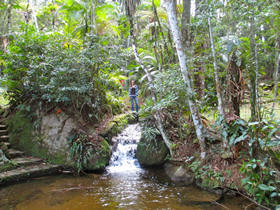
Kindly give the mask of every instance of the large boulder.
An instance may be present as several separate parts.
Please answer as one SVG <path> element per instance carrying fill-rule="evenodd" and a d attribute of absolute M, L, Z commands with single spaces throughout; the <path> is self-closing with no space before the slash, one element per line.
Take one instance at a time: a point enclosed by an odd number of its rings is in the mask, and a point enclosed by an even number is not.
<path fill-rule="evenodd" d="M 58 113 L 60 114 L 53 113 L 47 114 L 43 116 L 42 117 L 41 124 L 41 128 L 40 132 L 43 137 L 42 142 L 51 155 L 56 155 L 65 154 L 65 160 L 70 159 L 68 158 L 69 144 L 69 136 L 73 133 L 71 132 L 79 127 L 72 117 L 63 112 Z"/>
<path fill-rule="evenodd" d="M 94 130 L 87 128 L 81 126 L 75 117 L 64 112 L 58 108 L 50 112 L 41 112 L 40 117 L 37 123 L 33 121 L 26 115 L 22 112 L 18 112 L 9 118 L 8 122 L 7 122 L 9 130 L 11 143 L 16 148 L 24 151 L 28 154 L 38 157 L 46 159 L 53 163 L 73 167 L 77 166 L 79 160 L 84 158 L 77 158 L 73 151 L 79 151 L 79 148 L 75 147 L 81 142 L 77 142 L 73 147 L 73 143 L 78 135 L 81 133 L 86 137 L 91 136 L 93 137 L 89 140 L 86 138 L 82 144 L 85 145 L 83 155 L 86 156 L 87 162 L 82 165 L 79 169 L 92 170 L 97 170 L 104 169 L 109 162 L 111 154 L 111 148 L 105 140 L 94 133 Z M 34 129 L 34 125 L 38 125 L 36 130 Z"/>
<path fill-rule="evenodd" d="M 159 134 L 155 139 L 150 140 L 145 138 L 143 134 L 137 146 L 136 156 L 139 161 L 140 165 L 147 166 L 160 165 L 164 163 L 169 152 L 167 147 Z"/>
<path fill-rule="evenodd" d="M 88 147 L 86 153 L 88 154 L 87 156 L 87 160 L 83 165 L 83 169 L 86 170 L 92 171 L 95 170 L 103 170 L 109 163 L 111 155 L 111 150 L 109 144 L 103 138 L 98 145 Z"/>

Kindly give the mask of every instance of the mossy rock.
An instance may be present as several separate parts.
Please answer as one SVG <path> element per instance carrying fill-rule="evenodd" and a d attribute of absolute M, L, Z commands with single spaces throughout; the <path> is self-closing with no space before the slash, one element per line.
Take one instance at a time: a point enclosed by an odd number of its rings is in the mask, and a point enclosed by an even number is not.
<path fill-rule="evenodd" d="M 149 166 L 160 165 L 164 163 L 166 159 L 169 152 L 167 147 L 159 134 L 155 139 L 150 140 L 146 139 L 142 134 L 142 136 L 137 146 L 136 156 L 139 161 L 140 164 L 144 166 Z"/>
<path fill-rule="evenodd" d="M 87 160 L 86 163 L 83 163 L 83 169 L 89 171 L 100 170 L 104 170 L 105 168 L 109 163 L 111 156 L 111 150 L 109 145 L 106 140 L 103 139 L 99 146 L 92 146 L 88 147 L 86 152 L 87 156 Z"/>
<path fill-rule="evenodd" d="M 11 143 L 12 147 L 25 152 L 27 154 L 47 160 L 51 163 L 56 164 L 63 165 L 67 163 L 67 157 L 63 151 L 61 154 L 51 154 L 43 143 L 42 139 L 35 134 L 33 124 L 29 116 L 22 111 L 19 111 L 12 115 L 8 119 L 5 123 L 6 123 L 8 127 L 9 137 L 9 142 Z"/>
<path fill-rule="evenodd" d="M 127 113 L 119 115 L 118 115 L 113 118 L 108 124 L 104 131 L 99 134 L 101 136 L 110 144 L 112 143 L 112 138 L 121 132 L 128 124 L 132 124 L 137 122 L 137 114 L 131 113 Z"/>

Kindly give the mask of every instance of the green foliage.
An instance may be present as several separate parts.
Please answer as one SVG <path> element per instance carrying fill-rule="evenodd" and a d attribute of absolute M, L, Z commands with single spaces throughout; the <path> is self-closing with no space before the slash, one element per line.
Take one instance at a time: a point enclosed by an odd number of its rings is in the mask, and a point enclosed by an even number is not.
<path fill-rule="evenodd" d="M 19 111 L 13 115 L 8 119 L 6 123 L 8 127 L 9 135 L 9 140 L 12 145 L 20 148 L 30 154 L 32 153 L 32 149 L 34 145 L 33 140 L 34 136 L 32 134 L 32 128 L 33 130 L 32 124 L 29 117 L 26 116 L 23 111 Z"/>
<path fill-rule="evenodd" d="M 196 179 L 200 182 L 201 182 L 202 187 L 209 188 L 216 188 L 222 185 L 225 180 L 225 179 L 221 173 L 219 172 L 217 172 L 211 168 L 211 166 L 201 164 L 201 161 L 194 161 L 188 166 L 194 174 Z"/>
<path fill-rule="evenodd" d="M 18 165 L 14 160 L 13 162 L 12 160 L 8 162 L 3 164 L 4 165 L 0 165 L 0 173 L 10 170 L 14 169 L 18 167 Z"/>
<path fill-rule="evenodd" d="M 141 111 L 141 116 L 148 116 L 153 113 L 157 110 L 162 111 L 162 110 L 171 108 L 174 112 L 174 109 L 179 110 L 183 110 L 187 109 L 186 98 L 185 84 L 180 76 L 180 73 L 178 67 L 176 65 L 169 68 L 170 69 L 165 69 L 161 71 L 153 71 L 152 73 L 154 76 L 154 80 L 153 84 L 149 84 L 142 90 L 144 94 L 152 89 L 156 93 L 158 98 L 158 104 L 153 104 L 150 98 L 146 98 L 146 105 Z M 146 79 L 144 77 L 142 80 Z"/>
<path fill-rule="evenodd" d="M 54 104 L 62 104 L 66 106 L 70 106 L 74 111 L 82 113 L 83 118 L 87 120 L 94 121 L 100 120 L 105 112 L 111 110 L 115 111 L 120 109 L 120 101 L 114 101 L 111 96 L 108 103 L 105 91 L 108 87 L 103 83 L 107 83 L 103 74 L 108 74 L 113 69 L 117 67 L 113 57 L 106 49 L 110 48 L 107 42 L 103 44 L 106 38 L 90 39 L 86 42 L 82 43 L 77 40 L 71 40 L 57 33 L 40 35 L 29 30 L 28 32 L 17 37 L 9 47 L 8 51 L 3 57 L 6 62 L 4 71 L 6 79 L 5 85 L 12 104 L 17 105 L 21 102 L 28 100 L 37 101 L 39 100 Z M 116 88 L 121 88 L 115 83 L 111 83 L 112 91 Z M 112 108 L 110 107 L 111 102 Z"/>
<path fill-rule="evenodd" d="M 84 134 L 72 134 L 74 135 L 70 136 L 69 141 L 71 146 L 70 147 L 70 151 L 69 153 L 71 158 L 74 160 L 75 166 L 79 174 L 83 169 L 83 166 L 87 164 L 88 158 L 90 157 L 89 150 L 87 150 L 87 146 L 91 145 L 91 144 L 88 140 L 88 136 Z"/>
<path fill-rule="evenodd" d="M 279 203 L 280 199 L 280 181 L 276 171 L 272 169 L 268 166 L 268 159 L 263 160 L 251 159 L 247 162 L 244 162 L 239 170 L 246 176 L 242 179 L 242 183 L 249 194 L 257 200 L 259 204 L 264 203 L 270 206 L 275 206 Z"/>
<path fill-rule="evenodd" d="M 222 116 L 219 116 L 217 120 L 214 125 L 214 127 L 218 129 L 221 133 L 224 138 L 228 140 L 229 146 L 232 146 L 238 143 L 246 140 L 249 138 L 247 122 L 241 119 L 237 119 L 231 122 L 226 122 L 226 120 L 224 120 Z"/>
<path fill-rule="evenodd" d="M 144 123 L 144 125 L 142 127 L 142 134 L 143 134 L 145 139 L 149 141 L 155 140 L 157 135 L 161 134 L 160 133 L 158 129 L 157 128 L 146 123 Z"/>
<path fill-rule="evenodd" d="M 103 139 L 101 139 L 97 135 L 95 140 L 93 137 L 83 133 L 75 133 L 69 137 L 70 148 L 69 152 L 70 158 L 74 161 L 74 165 L 77 170 L 78 174 L 79 173 L 84 170 L 97 170 L 104 169 L 106 165 L 108 165 L 109 160 L 110 158 L 111 152 L 109 144 Z"/>

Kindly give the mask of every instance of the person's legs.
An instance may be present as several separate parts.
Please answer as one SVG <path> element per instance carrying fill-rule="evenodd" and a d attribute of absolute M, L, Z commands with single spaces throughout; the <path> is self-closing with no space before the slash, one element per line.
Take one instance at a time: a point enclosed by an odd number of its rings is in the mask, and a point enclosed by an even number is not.
<path fill-rule="evenodd" d="M 139 108 L 138 101 L 137 97 L 135 95 L 135 100 L 134 98 L 136 107 L 136 112 L 138 112 Z"/>
<path fill-rule="evenodd" d="M 133 100 L 134 100 L 132 96 L 130 97 L 131 103 L 131 110 L 134 111 L 134 104 Z"/>

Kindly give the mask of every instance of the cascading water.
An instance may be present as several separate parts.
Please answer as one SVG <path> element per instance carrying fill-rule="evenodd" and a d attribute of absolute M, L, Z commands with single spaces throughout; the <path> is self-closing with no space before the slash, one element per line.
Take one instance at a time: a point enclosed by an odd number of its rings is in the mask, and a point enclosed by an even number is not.
<path fill-rule="evenodd" d="M 140 139 L 141 135 L 141 129 L 139 125 L 137 124 L 132 124 L 134 125 L 129 125 L 121 134 L 114 138 L 112 139 L 113 143 L 117 145 L 115 150 L 112 155 L 109 166 L 107 168 L 108 173 L 134 173 L 138 172 L 142 170 L 139 165 L 139 163 L 135 156 L 137 145 Z"/>

